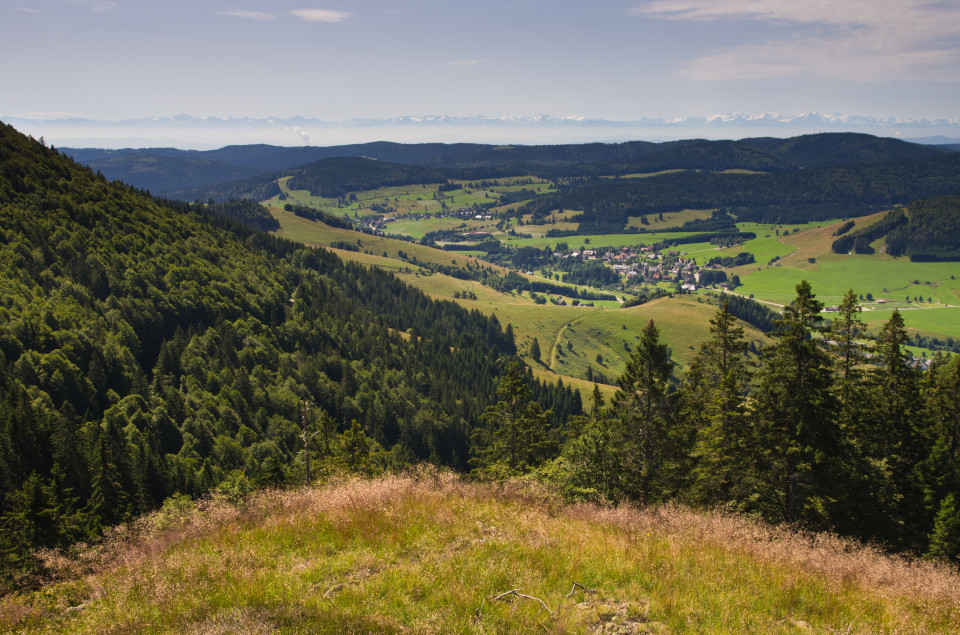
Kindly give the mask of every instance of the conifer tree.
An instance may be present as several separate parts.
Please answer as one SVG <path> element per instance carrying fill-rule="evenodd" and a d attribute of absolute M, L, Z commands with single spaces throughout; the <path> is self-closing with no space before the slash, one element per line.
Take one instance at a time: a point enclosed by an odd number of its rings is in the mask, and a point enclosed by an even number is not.
<path fill-rule="evenodd" d="M 889 536 L 889 540 L 899 539 L 902 546 L 919 550 L 925 540 L 931 511 L 925 511 L 920 474 L 914 468 L 929 455 L 931 447 L 931 431 L 921 415 L 923 411 L 920 393 L 920 377 L 918 371 L 909 365 L 909 356 L 905 348 L 908 338 L 902 317 L 895 309 L 878 334 L 876 350 L 880 357 L 880 366 L 870 374 L 868 398 L 869 406 L 863 439 L 873 457 L 883 461 L 891 495 L 885 503 L 885 515 L 893 521 L 893 527 L 898 527 L 899 537 Z"/>
<path fill-rule="evenodd" d="M 624 475 L 620 461 L 620 448 L 617 432 L 604 408 L 604 398 L 597 384 L 594 384 L 593 397 L 593 407 L 591 416 L 566 444 L 562 455 L 568 471 L 567 484 L 570 493 L 576 496 L 594 500 L 619 501 L 624 497 L 623 485 Z"/>
<path fill-rule="evenodd" d="M 692 424 L 695 440 L 692 454 L 696 462 L 693 472 L 692 488 L 695 500 L 701 503 L 731 502 L 743 495 L 742 486 L 746 471 L 743 448 L 746 422 L 746 395 L 751 375 L 746 356 L 748 348 L 743 328 L 737 325 L 735 317 L 728 311 L 728 303 L 724 299 L 717 313 L 710 321 L 712 338 L 703 344 L 691 366 L 684 395 L 685 419 Z"/>
<path fill-rule="evenodd" d="M 96 531 L 103 527 L 115 524 L 127 517 L 129 500 L 122 486 L 122 475 L 114 453 L 114 445 L 105 426 L 98 425 L 90 465 L 92 490 L 85 512 L 92 529 Z"/>
<path fill-rule="evenodd" d="M 532 342 L 530 348 L 530 356 L 535 360 L 539 361 L 541 357 L 541 350 L 540 345 L 537 338 L 535 337 Z"/>
<path fill-rule="evenodd" d="M 623 373 L 617 382 L 618 390 L 614 397 L 614 418 L 618 427 L 622 469 L 624 473 L 624 487 L 627 495 L 643 504 L 648 504 L 655 496 L 655 485 L 664 475 L 669 418 L 671 414 L 667 397 L 667 384 L 674 365 L 670 359 L 668 347 L 659 341 L 659 332 L 652 319 L 644 329 Z"/>
<path fill-rule="evenodd" d="M 926 554 L 930 557 L 960 563 L 960 509 L 957 505 L 955 496 L 951 493 L 946 496 L 941 503 L 934 522 L 934 527 L 929 537 L 929 546 Z"/>
<path fill-rule="evenodd" d="M 522 368 L 517 361 L 509 365 L 506 375 L 501 378 L 497 389 L 498 403 L 488 407 L 481 417 L 482 425 L 473 431 L 473 463 L 481 471 L 497 474 L 519 474 L 539 465 L 554 453 L 554 445 L 549 441 L 547 433 L 548 412 L 543 412 L 538 402 L 531 400 L 531 390 L 524 377 Z"/>
<path fill-rule="evenodd" d="M 853 397 L 860 374 L 859 367 L 863 360 L 862 348 L 857 344 L 856 339 L 863 333 L 863 325 L 860 315 L 862 309 L 857 296 L 850 288 L 845 295 L 839 307 L 839 316 L 831 326 L 831 334 L 837 342 L 839 385 L 839 398 L 845 409 L 853 406 Z"/>
<path fill-rule="evenodd" d="M 769 518 L 790 523 L 802 522 L 816 526 L 828 526 L 836 493 L 839 456 L 839 436 L 834 417 L 836 411 L 831 360 L 811 334 L 820 329 L 822 303 L 816 300 L 809 283 L 802 280 L 796 287 L 797 297 L 785 308 L 774 335 L 777 343 L 765 349 L 764 364 L 755 394 L 755 419 L 749 444 L 755 463 L 755 475 L 761 484 L 758 503 Z"/>

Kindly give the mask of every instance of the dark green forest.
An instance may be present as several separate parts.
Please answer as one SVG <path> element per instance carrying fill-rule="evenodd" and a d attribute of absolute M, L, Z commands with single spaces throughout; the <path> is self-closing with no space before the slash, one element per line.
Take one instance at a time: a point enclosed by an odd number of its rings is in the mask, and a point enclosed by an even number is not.
<path fill-rule="evenodd" d="M 685 172 L 664 174 L 641 179 L 611 179 L 577 181 L 552 194 L 543 196 L 525 204 L 518 212 L 544 217 L 559 209 L 582 211 L 581 221 L 604 231 L 622 230 L 633 216 L 687 209 L 724 209 L 733 214 L 739 222 L 787 223 L 817 221 L 863 215 L 926 197 L 954 194 L 960 174 L 960 155 L 949 154 L 938 157 L 862 165 L 831 166 L 764 174 L 722 174 L 710 172 Z"/>
<path fill-rule="evenodd" d="M 311 195 L 329 198 L 337 198 L 345 196 L 349 193 L 385 187 L 427 183 L 446 183 L 448 177 L 444 172 L 434 169 L 390 163 L 358 157 L 325 159 L 313 164 L 289 171 L 292 176 L 288 183 L 289 189 L 310 191 Z"/>
<path fill-rule="evenodd" d="M 896 310 L 867 351 L 857 296 L 849 292 L 827 331 L 809 284 L 802 282 L 783 316 L 771 316 L 746 301 L 726 299 L 711 322 L 711 334 L 682 382 L 652 320 L 644 329 L 609 404 L 596 389 L 591 416 L 584 416 L 578 394 L 562 384 L 539 384 L 517 360 L 511 327 L 451 302 L 437 302 L 382 271 L 343 262 L 326 250 L 306 248 L 245 226 L 258 212 L 243 206 L 211 206 L 156 200 L 134 187 L 112 182 L 5 125 L 0 128 L 0 561 L 4 588 L 28 584 L 40 565 L 34 550 L 96 540 L 105 527 L 129 521 L 176 494 L 240 496 L 251 488 L 300 482 L 307 478 L 304 447 L 317 469 L 345 469 L 370 473 L 425 461 L 492 478 L 529 474 L 554 483 L 571 499 L 648 504 L 676 501 L 699 507 L 720 507 L 811 530 L 833 531 L 901 551 L 960 563 L 960 363 L 939 358 L 926 373 L 911 366 L 903 322 Z M 739 182 L 758 201 L 772 200 L 775 185 L 802 181 L 808 193 L 819 187 L 824 201 L 782 193 L 781 205 L 811 205 L 906 195 L 910 187 L 932 187 L 951 178 L 957 159 L 917 160 L 902 164 L 756 175 L 680 174 L 679 179 L 707 179 L 723 197 Z M 611 202 L 665 196 L 674 187 L 653 178 L 576 186 L 556 194 L 556 202 L 589 190 Z M 754 355 L 734 316 L 770 327 L 773 342 Z"/>
<path fill-rule="evenodd" d="M 872 242 L 885 237 L 885 252 L 894 256 L 908 256 L 913 261 L 960 261 L 960 196 L 952 195 L 913 201 L 906 207 L 906 213 L 900 209 L 889 212 L 878 221 L 867 227 L 847 233 L 838 231 L 839 238 L 832 243 L 832 250 L 836 253 L 874 253 Z M 847 223 L 841 229 L 853 227 L 852 223 Z"/>
<path fill-rule="evenodd" d="M 200 495 L 217 487 L 247 488 L 303 479 L 303 434 L 311 435 L 313 459 L 360 469 L 383 469 L 425 460 L 466 470 L 471 452 L 470 434 L 495 396 L 497 381 L 515 352 L 511 331 L 476 311 L 468 312 L 452 302 L 436 302 L 384 272 L 343 262 L 327 251 L 311 249 L 242 227 L 223 208 L 164 203 L 78 167 L 63 155 L 4 126 L 0 130 L 0 284 L 3 290 L 0 312 L 0 564 L 7 583 L 35 566 L 32 549 L 95 539 L 103 527 L 129 520 L 175 494 Z M 524 374 L 524 380 L 550 411 L 551 429 L 581 411 L 578 394 L 561 385 L 541 386 Z"/>
<path fill-rule="evenodd" d="M 915 201 L 908 206 L 908 223 L 896 227 L 887 234 L 886 243 L 887 253 L 897 256 L 908 255 L 912 261 L 960 260 L 960 196 L 955 195 Z"/>
<path fill-rule="evenodd" d="M 491 145 L 462 143 L 446 144 L 436 143 L 406 144 L 382 142 L 326 147 L 282 147 L 263 145 L 232 146 L 206 151 L 159 148 L 113 150 L 69 149 L 65 153 L 114 180 L 120 180 L 160 195 L 191 201 L 213 197 L 219 201 L 242 197 L 293 169 L 334 157 L 364 157 L 385 162 L 448 170 L 446 178 L 495 178 L 499 176 L 536 175 L 551 179 L 620 175 L 678 169 L 718 171 L 744 169 L 772 172 L 822 166 L 873 163 L 934 157 L 947 153 L 945 149 L 854 133 L 809 134 L 788 139 L 754 138 L 731 141 L 685 140 L 656 143 L 640 141 L 551 145 Z"/>

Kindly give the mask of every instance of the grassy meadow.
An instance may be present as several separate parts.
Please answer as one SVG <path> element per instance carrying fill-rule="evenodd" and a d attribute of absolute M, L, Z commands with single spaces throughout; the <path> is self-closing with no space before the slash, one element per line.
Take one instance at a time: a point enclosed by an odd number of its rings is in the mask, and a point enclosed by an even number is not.
<path fill-rule="evenodd" d="M 0 598 L 0 630 L 33 633 L 515 633 L 519 632 L 576 633 L 799 633 L 947 633 L 960 624 L 960 576 L 955 569 L 886 555 L 827 535 L 803 535 L 727 514 L 695 512 L 678 506 L 644 509 L 565 504 L 546 491 L 519 481 L 497 485 L 466 482 L 453 475 L 425 470 L 408 475 L 339 480 L 296 490 L 263 492 L 235 506 L 223 499 L 172 502 L 131 527 L 117 528 L 102 547 L 82 549 L 75 557 L 46 553 L 49 580 L 41 588 Z"/>
<path fill-rule="evenodd" d="M 592 386 L 585 378 L 600 372 L 612 383 L 623 371 L 637 336 L 650 318 L 654 319 L 677 364 L 677 375 L 682 377 L 701 343 L 709 337 L 709 320 L 717 308 L 690 296 L 667 298 L 622 311 L 617 300 L 594 301 L 595 307 L 536 305 L 528 294 L 504 294 L 473 282 L 430 273 L 399 259 L 399 251 L 420 262 L 460 266 L 489 266 L 503 274 L 504 270 L 479 261 L 480 253 L 448 252 L 397 240 L 332 228 L 300 218 L 275 207 L 270 210 L 281 222 L 279 235 L 309 244 L 328 245 L 338 240 L 359 241 L 360 252 L 341 252 L 341 257 L 397 271 L 403 279 L 437 298 L 450 299 L 469 290 L 478 300 L 455 299 L 463 306 L 497 316 L 502 324 L 512 324 L 520 353 L 527 354 L 534 338 L 539 339 L 541 360 L 525 359 L 540 372 L 571 382 L 583 381 L 589 389 L 581 392 L 586 399 Z M 757 262 L 729 270 L 740 277 L 742 285 L 736 292 L 776 307 L 789 303 L 795 297 L 795 285 L 802 279 L 809 280 L 818 299 L 829 306 L 838 304 L 848 288 L 863 296 L 863 320 L 876 333 L 895 308 L 900 309 L 909 331 L 960 339 L 960 263 L 914 263 L 878 252 L 870 255 L 836 254 L 830 250 L 839 221 L 791 225 L 739 223 L 738 229 L 755 233 L 757 237 L 737 246 L 722 249 L 708 243 L 693 243 L 675 247 L 701 264 L 716 256 L 731 256 L 745 250 L 753 254 Z M 556 224 L 519 226 L 517 231 L 542 233 L 534 238 L 511 238 L 496 230 L 494 221 L 435 218 L 418 220 L 407 218 L 390 224 L 390 231 L 416 237 L 438 229 L 486 230 L 515 247 L 567 244 L 572 248 L 646 244 L 673 237 L 687 236 L 694 232 L 664 232 L 637 234 L 614 234 L 549 238 L 542 236 L 549 228 L 565 226 L 574 211 L 556 212 Z M 664 216 L 658 224 L 675 224 L 709 216 L 710 210 L 687 210 Z M 857 228 L 867 226 L 882 217 L 882 213 L 856 219 Z M 748 337 L 761 342 L 763 335 L 748 327 Z"/>

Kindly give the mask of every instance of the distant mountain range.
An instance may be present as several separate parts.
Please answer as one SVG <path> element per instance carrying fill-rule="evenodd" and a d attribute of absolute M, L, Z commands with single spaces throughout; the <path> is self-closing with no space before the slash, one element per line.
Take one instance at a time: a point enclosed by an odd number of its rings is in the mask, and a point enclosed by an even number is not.
<path fill-rule="evenodd" d="M 235 145 L 207 151 L 154 148 L 117 150 L 60 148 L 65 154 L 115 180 L 119 180 L 162 196 L 190 201 L 195 200 L 270 197 L 265 188 L 284 175 L 315 184 L 306 189 L 329 190 L 348 173 L 354 181 L 370 184 L 378 181 L 368 173 L 378 167 L 359 168 L 355 163 L 342 164 L 344 160 L 360 157 L 373 160 L 386 170 L 386 163 L 443 171 L 427 180 L 495 178 L 508 175 L 533 174 L 547 178 L 611 176 L 676 169 L 717 171 L 744 170 L 771 172 L 817 167 L 875 163 L 932 158 L 951 153 L 951 146 L 931 146 L 857 133 L 821 133 L 783 139 L 769 136 L 730 141 L 686 140 L 657 143 L 645 142 L 527 145 L 454 144 L 432 143 L 406 144 L 383 142 L 322 147 L 310 146 Z M 392 176 L 408 171 L 388 168 Z"/>
<path fill-rule="evenodd" d="M 0 119 L 37 138 L 41 136 L 58 145 L 119 148 L 170 145 L 177 147 L 210 149 L 232 144 L 263 143 L 278 145 L 338 145 L 380 140 L 404 142 L 467 141 L 490 143 L 563 143 L 592 141 L 671 140 L 696 137 L 729 139 L 761 135 L 786 137 L 809 133 L 850 131 L 906 139 L 922 139 L 932 143 L 960 143 L 960 118 L 911 118 L 815 113 L 789 115 L 774 113 L 749 114 L 730 113 L 691 117 L 643 117 L 627 120 L 612 120 L 574 115 L 570 116 L 536 115 L 459 116 L 439 115 L 407 116 L 380 119 L 358 118 L 340 122 L 308 117 L 277 118 L 169 116 L 109 121 L 67 116 L 59 118 L 33 118 L 0 114 Z"/>

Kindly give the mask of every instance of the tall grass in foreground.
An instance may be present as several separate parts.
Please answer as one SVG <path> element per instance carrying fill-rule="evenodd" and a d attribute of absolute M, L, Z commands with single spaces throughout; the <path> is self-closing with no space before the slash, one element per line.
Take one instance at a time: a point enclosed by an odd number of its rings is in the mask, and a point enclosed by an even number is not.
<path fill-rule="evenodd" d="M 116 531 L 107 544 L 70 560 L 50 554 L 49 565 L 61 580 L 39 590 L 0 599 L 0 630 L 117 633 L 403 632 L 426 633 L 555 632 L 901 632 L 951 632 L 960 624 L 960 574 L 946 567 L 886 555 L 828 536 L 799 534 L 731 515 L 693 512 L 676 506 L 645 510 L 562 504 L 554 497 L 523 483 L 477 484 L 429 471 L 413 475 L 341 480 L 307 490 L 263 492 L 239 508 L 219 500 L 168 507 L 131 528 Z"/>

